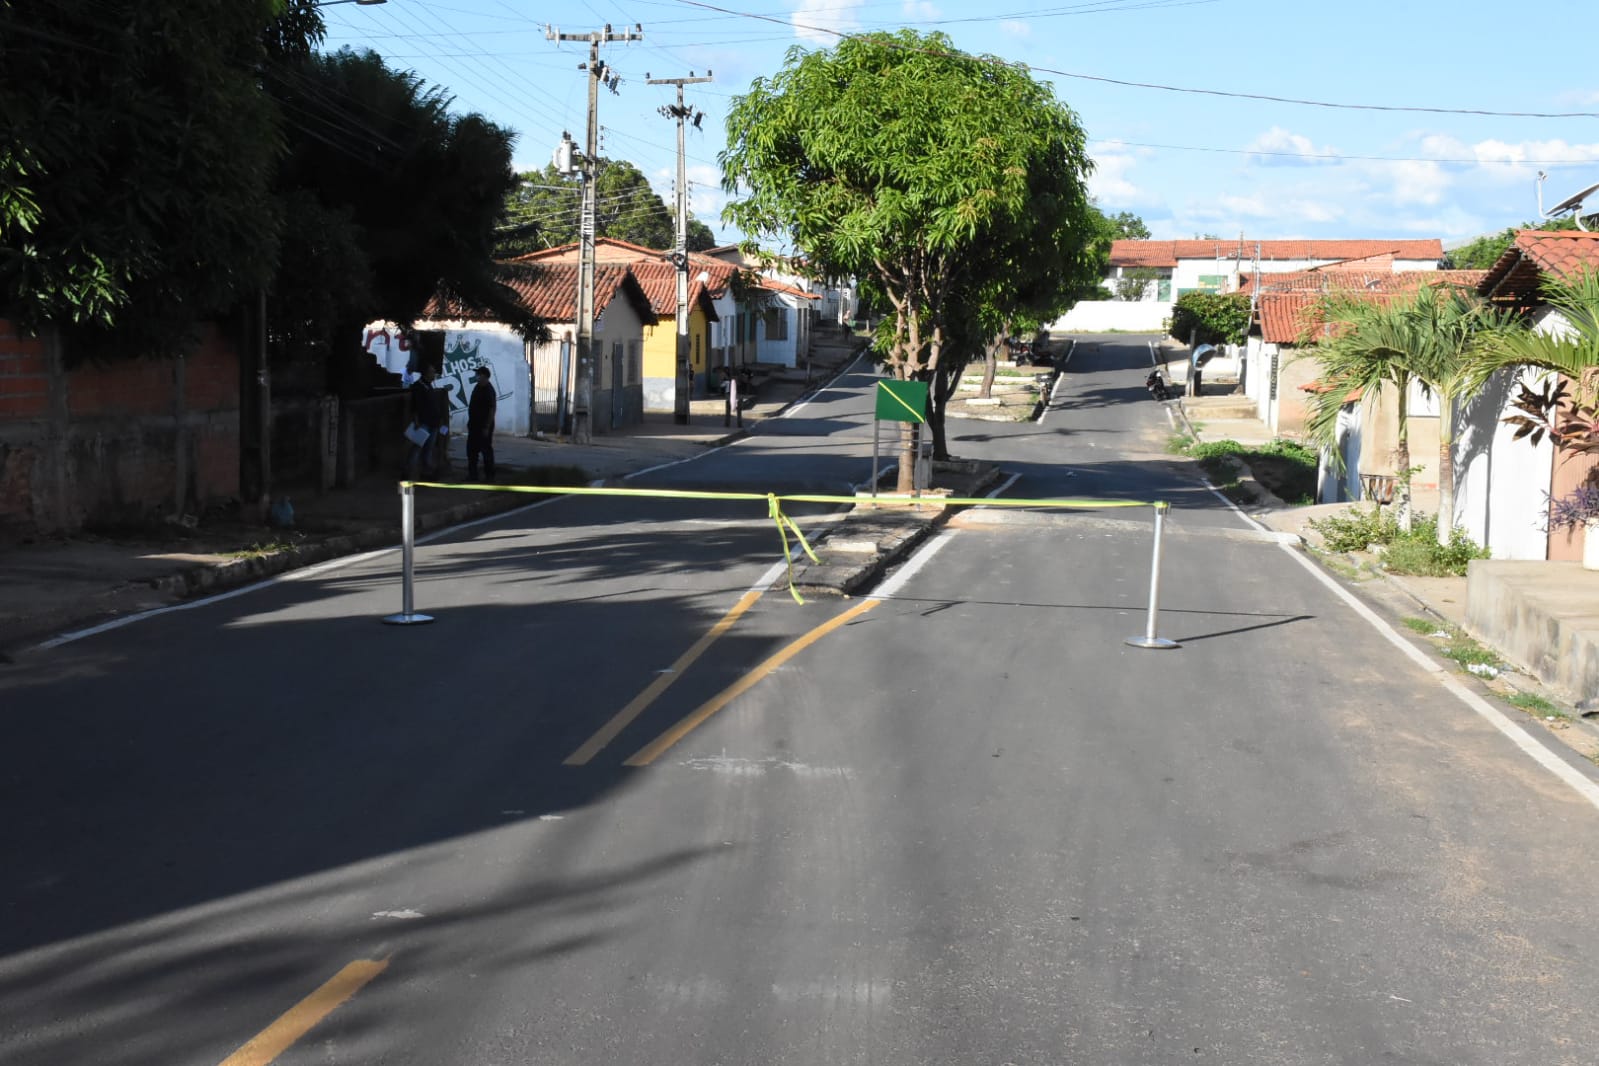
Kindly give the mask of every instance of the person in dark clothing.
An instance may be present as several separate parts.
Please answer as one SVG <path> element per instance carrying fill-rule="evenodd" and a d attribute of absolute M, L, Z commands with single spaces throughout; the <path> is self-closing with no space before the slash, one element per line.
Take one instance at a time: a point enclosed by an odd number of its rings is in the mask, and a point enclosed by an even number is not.
<path fill-rule="evenodd" d="M 494 481 L 495 463 L 493 447 L 493 436 L 497 403 L 496 393 L 490 379 L 490 369 L 486 366 L 478 366 L 475 371 L 476 379 L 469 401 L 467 443 L 468 481 L 476 481 L 478 476 L 480 454 L 487 481 Z"/>
<path fill-rule="evenodd" d="M 427 433 L 427 439 L 421 443 L 413 443 L 408 452 L 405 465 L 407 477 L 415 478 L 420 469 L 432 473 L 437 465 L 437 450 L 442 444 L 440 433 L 448 397 L 434 388 L 436 369 L 426 364 L 421 369 L 419 379 L 410 386 L 411 422 Z"/>

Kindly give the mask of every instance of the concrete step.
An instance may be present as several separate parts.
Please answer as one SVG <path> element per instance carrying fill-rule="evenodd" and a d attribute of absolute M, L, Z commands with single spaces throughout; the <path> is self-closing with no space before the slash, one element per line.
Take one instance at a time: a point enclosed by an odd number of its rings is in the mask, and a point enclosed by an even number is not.
<path fill-rule="evenodd" d="M 1186 412 L 1191 419 L 1214 420 L 1224 419 L 1233 420 L 1242 420 L 1259 418 L 1255 403 L 1246 397 L 1218 396 L 1205 396 L 1203 397 L 1184 397 L 1182 401 Z"/>

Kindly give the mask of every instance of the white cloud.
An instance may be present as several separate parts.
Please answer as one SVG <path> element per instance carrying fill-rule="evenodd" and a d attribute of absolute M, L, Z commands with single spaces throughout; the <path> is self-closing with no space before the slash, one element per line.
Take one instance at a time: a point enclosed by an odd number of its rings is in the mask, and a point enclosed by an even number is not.
<path fill-rule="evenodd" d="M 1010 36 L 1020 38 L 1026 38 L 1031 36 L 1033 30 L 1029 22 L 1011 19 L 1005 19 L 1000 22 L 999 27 L 1002 32 Z"/>
<path fill-rule="evenodd" d="M 1088 190 L 1093 199 L 1105 207 L 1120 208 L 1134 207 L 1147 198 L 1145 192 L 1128 177 L 1128 172 L 1138 163 L 1140 155 L 1149 155 L 1148 150 L 1133 150 L 1119 142 L 1109 141 L 1089 146 L 1089 152 L 1095 163 L 1095 169 L 1088 179 Z"/>
<path fill-rule="evenodd" d="M 1312 165 L 1336 163 L 1337 159 L 1319 157 L 1336 155 L 1335 150 L 1329 146 L 1317 147 L 1308 137 L 1274 126 L 1246 146 L 1246 151 L 1256 154 L 1251 161 L 1266 165 L 1293 166 Z"/>
<path fill-rule="evenodd" d="M 1557 95 L 1556 99 L 1561 105 L 1582 106 L 1599 105 L 1599 89 L 1582 89 L 1565 91 Z"/>
<path fill-rule="evenodd" d="M 942 11 L 934 4 L 926 0 L 902 0 L 902 11 L 907 21 L 929 21 L 936 20 L 942 17 Z"/>
<path fill-rule="evenodd" d="M 798 38 L 830 47 L 838 42 L 838 35 L 855 31 L 861 26 L 854 12 L 864 5 L 865 0 L 800 0 L 799 5 L 790 16 Z"/>

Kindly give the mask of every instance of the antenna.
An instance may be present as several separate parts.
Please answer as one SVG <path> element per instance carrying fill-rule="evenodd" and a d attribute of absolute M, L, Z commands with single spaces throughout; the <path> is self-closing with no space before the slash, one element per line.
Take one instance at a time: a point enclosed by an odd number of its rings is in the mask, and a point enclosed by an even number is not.
<path fill-rule="evenodd" d="M 1599 183 L 1595 183 L 1564 199 L 1547 211 L 1543 208 L 1542 195 L 1543 184 L 1547 177 L 1546 173 L 1539 171 L 1537 178 L 1538 205 L 1540 217 L 1549 220 L 1567 213 L 1571 213 L 1578 229 L 1587 232 L 1588 228 L 1581 213 L 1581 207 L 1588 197 L 1599 191 Z"/>

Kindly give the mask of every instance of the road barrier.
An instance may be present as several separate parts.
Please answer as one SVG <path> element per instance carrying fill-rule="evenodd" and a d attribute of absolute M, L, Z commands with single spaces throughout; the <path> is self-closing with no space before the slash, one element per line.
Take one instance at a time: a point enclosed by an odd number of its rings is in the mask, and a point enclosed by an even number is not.
<path fill-rule="evenodd" d="M 782 509 L 782 503 L 810 503 L 854 506 L 866 503 L 878 508 L 931 505 L 1040 509 L 1116 509 L 1150 507 L 1155 511 L 1153 554 L 1146 627 L 1143 636 L 1126 638 L 1125 644 L 1141 648 L 1162 649 L 1181 647 L 1179 643 L 1157 636 L 1158 603 L 1164 517 L 1170 505 L 1166 502 L 1067 498 L 1030 499 L 929 496 L 876 496 L 867 501 L 859 497 L 829 494 L 796 494 L 606 487 L 538 486 L 403 481 L 398 484 L 401 498 L 402 564 L 402 611 L 382 618 L 383 623 L 397 625 L 431 623 L 433 617 L 414 610 L 414 490 L 418 488 L 515 493 L 556 496 L 596 496 L 647 499 L 676 499 L 730 501 L 765 501 L 779 534 L 788 571 L 788 589 L 796 603 L 805 603 L 794 584 L 792 543 L 797 543 L 812 562 L 820 561 L 796 523 Z"/>

